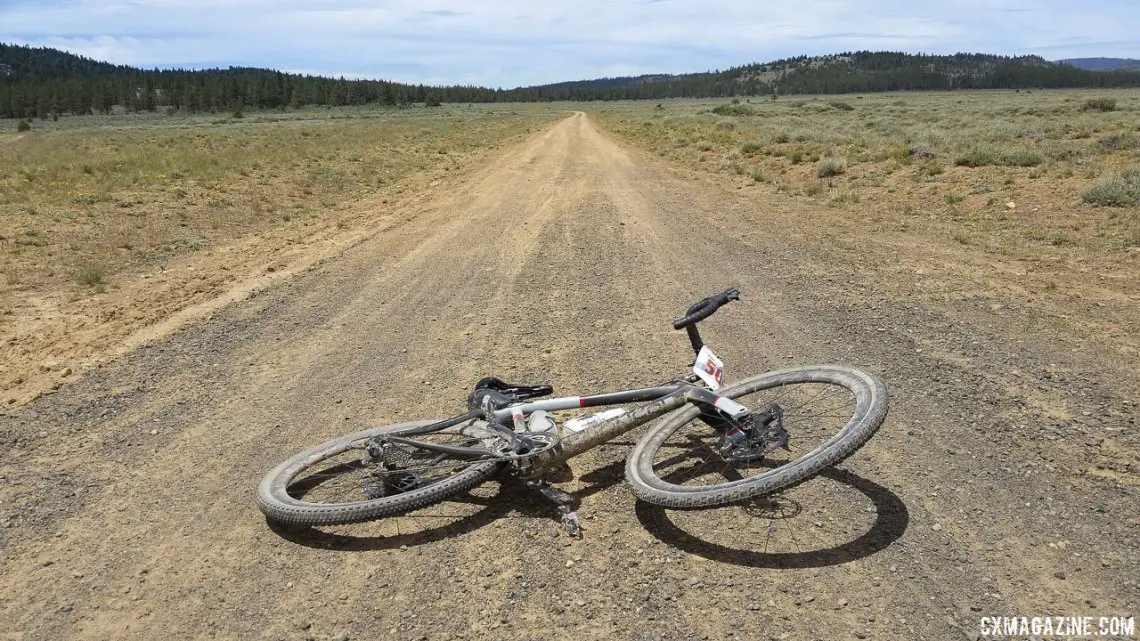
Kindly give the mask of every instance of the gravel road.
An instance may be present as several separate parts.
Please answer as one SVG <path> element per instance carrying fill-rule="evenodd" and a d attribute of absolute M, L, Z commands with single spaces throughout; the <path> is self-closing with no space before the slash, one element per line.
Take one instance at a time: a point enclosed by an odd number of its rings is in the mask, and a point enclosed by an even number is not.
<path fill-rule="evenodd" d="M 579 112 L 494 157 L 484 167 L 436 186 L 411 214 L 331 259 L 88 373 L 58 390 L 0 416 L 0 638 L 24 641 L 47 639 L 971 639 L 983 615 L 1140 615 L 1140 470 L 1135 378 L 1106 375 L 1093 358 L 1058 341 L 1026 341 L 1018 334 L 1017 305 L 919 305 L 859 266 L 782 227 L 781 221 L 823 219 L 827 211 L 797 211 L 777 196 L 752 197 L 669 167 L 653 156 L 620 147 Z M 891 389 L 891 414 L 878 436 L 840 468 L 759 506 L 676 513 L 636 502 L 622 478 L 624 455 L 640 432 L 575 459 L 557 480 L 581 501 L 585 537 L 577 541 L 559 534 L 556 511 L 515 484 L 493 482 L 424 516 L 318 530 L 286 531 L 270 527 L 253 504 L 254 487 L 268 468 L 305 447 L 366 426 L 454 413 L 477 378 L 493 374 L 522 383 L 550 383 L 567 395 L 658 382 L 682 373 L 692 356 L 684 336 L 669 326 L 691 302 L 730 285 L 739 286 L 744 302 L 723 308 L 702 330 L 736 376 L 816 361 L 848 363 L 879 373 Z"/>

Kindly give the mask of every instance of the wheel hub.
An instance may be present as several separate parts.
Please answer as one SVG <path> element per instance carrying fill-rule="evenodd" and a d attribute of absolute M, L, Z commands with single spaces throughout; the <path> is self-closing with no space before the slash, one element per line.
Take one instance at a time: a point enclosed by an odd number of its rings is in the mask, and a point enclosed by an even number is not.
<path fill-rule="evenodd" d="M 773 405 L 761 412 L 746 417 L 739 428 L 735 426 L 721 437 L 718 447 L 719 454 L 725 461 L 732 462 L 754 461 L 780 448 L 787 449 L 789 435 L 782 422 L 783 410 L 779 405 Z"/>

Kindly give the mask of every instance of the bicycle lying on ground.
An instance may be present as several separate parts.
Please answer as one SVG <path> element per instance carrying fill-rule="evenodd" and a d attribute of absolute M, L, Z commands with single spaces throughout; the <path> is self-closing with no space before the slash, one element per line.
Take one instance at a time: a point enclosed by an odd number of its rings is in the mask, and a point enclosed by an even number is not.
<path fill-rule="evenodd" d="M 699 301 L 673 327 L 686 330 L 696 356 L 692 374 L 657 386 L 599 394 L 532 400 L 553 394 L 552 386 L 511 385 L 493 377 L 480 380 L 467 400 L 467 412 L 448 419 L 408 422 L 369 429 L 328 441 L 288 459 L 266 474 L 257 491 L 257 504 L 270 521 L 297 526 L 338 525 L 400 515 L 469 490 L 505 470 L 534 487 L 559 506 L 568 533 L 578 535 L 580 525 L 571 496 L 553 487 L 544 477 L 571 458 L 663 416 L 638 442 L 627 458 L 626 476 L 637 498 L 670 509 L 696 509 L 730 505 L 795 486 L 845 459 L 871 438 L 887 416 L 888 398 L 884 384 L 872 374 L 847 366 L 827 365 L 773 371 L 723 386 L 724 364 L 702 341 L 696 325 L 730 301 L 740 300 L 735 288 Z M 610 409 L 560 422 L 550 412 L 606 407 Z"/>

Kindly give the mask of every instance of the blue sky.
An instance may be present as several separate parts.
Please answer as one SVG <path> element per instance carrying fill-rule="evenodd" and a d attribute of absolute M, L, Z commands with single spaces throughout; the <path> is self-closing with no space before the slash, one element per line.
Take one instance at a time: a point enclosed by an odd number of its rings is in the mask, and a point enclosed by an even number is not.
<path fill-rule="evenodd" d="M 935 53 L 974 52 L 1041 55 L 1049 59 L 1102 56 L 1140 58 L 1140 0 L 779 0 L 581 0 L 480 2 L 453 0 L 385 1 L 337 0 L 0 0 L 0 42 L 54 47 L 101 60 L 143 67 L 259 66 L 303 73 L 385 79 L 428 84 L 469 84 L 508 87 L 608 76 L 702 71 L 805 54 L 813 55 L 863 49 Z"/>

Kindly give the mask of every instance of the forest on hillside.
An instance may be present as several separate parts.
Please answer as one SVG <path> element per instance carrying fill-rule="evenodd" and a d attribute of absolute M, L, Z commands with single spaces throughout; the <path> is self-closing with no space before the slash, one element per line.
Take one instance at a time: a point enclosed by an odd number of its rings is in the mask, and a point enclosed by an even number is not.
<path fill-rule="evenodd" d="M 376 104 L 383 105 L 512 102 L 689 98 L 921 90 L 1140 87 L 1140 71 L 1092 71 L 1046 61 L 1036 56 L 1007 57 L 978 54 L 934 56 L 889 52 L 855 52 L 812 58 L 806 56 L 703 73 L 595 79 L 505 90 L 471 86 L 425 86 L 378 80 L 354 80 L 295 74 L 255 68 L 145 70 L 101 62 L 57 50 L 0 43 L 0 118 L 43 118 L 77 114 L 150 111 L 203 112 Z"/>

